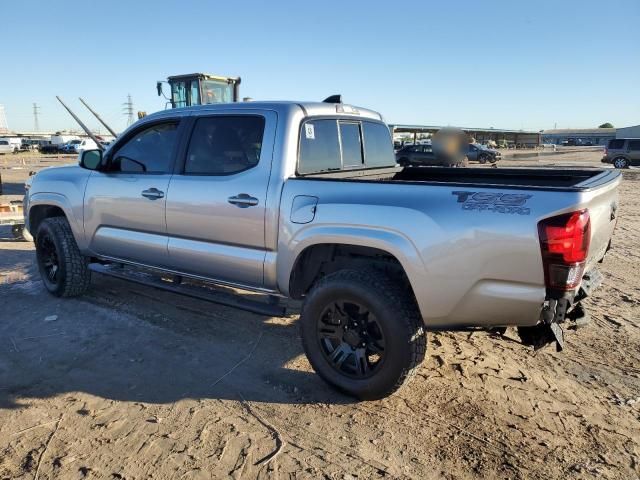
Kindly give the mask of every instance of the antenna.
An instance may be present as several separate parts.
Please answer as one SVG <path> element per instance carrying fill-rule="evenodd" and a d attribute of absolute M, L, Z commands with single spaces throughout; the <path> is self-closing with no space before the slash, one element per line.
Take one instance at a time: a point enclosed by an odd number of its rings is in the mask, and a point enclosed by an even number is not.
<path fill-rule="evenodd" d="M 129 93 L 127 96 L 127 102 L 123 103 L 124 109 L 123 107 L 123 112 L 127 117 L 127 126 L 129 126 L 134 123 L 134 106 L 132 101 L 132 97 Z"/>
<path fill-rule="evenodd" d="M 34 125 L 34 130 L 35 132 L 39 132 L 40 128 L 39 127 L 39 115 L 40 107 L 36 104 L 38 103 L 33 103 L 33 107 Z"/>
<path fill-rule="evenodd" d="M 0 132 L 8 132 L 8 126 L 6 117 L 5 113 L 5 109 L 4 105 L 0 104 Z"/>

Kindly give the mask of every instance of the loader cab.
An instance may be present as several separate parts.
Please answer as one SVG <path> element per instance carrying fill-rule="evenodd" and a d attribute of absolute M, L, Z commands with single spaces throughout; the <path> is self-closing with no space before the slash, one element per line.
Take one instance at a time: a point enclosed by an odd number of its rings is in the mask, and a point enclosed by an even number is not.
<path fill-rule="evenodd" d="M 170 88 L 170 97 L 166 97 L 169 101 L 167 105 L 176 108 L 198 105 L 238 102 L 239 98 L 239 90 L 240 78 L 227 77 L 223 77 L 199 73 L 173 76 L 168 77 L 167 82 Z M 163 95 L 162 82 L 157 82 L 158 95 Z"/>

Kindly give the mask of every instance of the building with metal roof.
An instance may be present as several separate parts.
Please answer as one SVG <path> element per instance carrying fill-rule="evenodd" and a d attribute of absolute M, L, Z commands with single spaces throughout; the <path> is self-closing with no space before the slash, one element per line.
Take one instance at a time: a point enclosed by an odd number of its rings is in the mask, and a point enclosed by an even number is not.
<path fill-rule="evenodd" d="M 616 129 L 616 138 L 640 138 L 640 125 L 632 126 L 621 128 Z"/>
<path fill-rule="evenodd" d="M 577 145 L 606 145 L 609 140 L 616 138 L 616 131 L 621 129 L 611 128 L 591 128 L 587 129 L 552 129 L 542 131 L 542 142 L 559 145 L 566 142 L 573 143 Z"/>
<path fill-rule="evenodd" d="M 432 134 L 444 128 L 455 128 L 463 131 L 473 138 L 475 142 L 483 143 L 489 141 L 493 141 L 499 144 L 507 143 L 505 144 L 533 147 L 540 145 L 541 141 L 541 133 L 537 131 L 508 129 L 469 127 L 434 126 L 432 125 L 412 125 L 390 124 L 389 126 L 394 135 L 399 134 L 407 133 L 413 136 L 413 142 L 416 143 L 419 134 L 423 134 L 427 133 Z"/>

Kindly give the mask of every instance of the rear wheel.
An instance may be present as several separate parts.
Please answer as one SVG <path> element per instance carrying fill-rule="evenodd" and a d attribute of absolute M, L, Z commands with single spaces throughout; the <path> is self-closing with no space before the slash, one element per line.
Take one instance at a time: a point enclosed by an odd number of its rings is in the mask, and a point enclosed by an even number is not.
<path fill-rule="evenodd" d="M 629 163 L 627 159 L 623 157 L 617 157 L 612 162 L 615 168 L 622 169 L 628 168 L 629 167 Z"/>
<path fill-rule="evenodd" d="M 305 300 L 301 316 L 301 328 L 303 344 L 306 354 L 315 371 L 327 382 L 350 395 L 367 400 L 383 398 L 401 387 L 422 361 L 425 355 L 426 341 L 421 317 L 412 296 L 385 275 L 376 271 L 342 270 L 325 277 L 314 286 Z"/>
<path fill-rule="evenodd" d="M 82 256 L 75 241 L 71 228 L 66 218 L 62 217 L 53 217 L 43 220 L 38 229 L 35 241 L 37 261 L 42 280 L 46 289 L 55 296 L 68 297 L 81 295 L 88 289 L 91 277 L 87 258 Z"/>

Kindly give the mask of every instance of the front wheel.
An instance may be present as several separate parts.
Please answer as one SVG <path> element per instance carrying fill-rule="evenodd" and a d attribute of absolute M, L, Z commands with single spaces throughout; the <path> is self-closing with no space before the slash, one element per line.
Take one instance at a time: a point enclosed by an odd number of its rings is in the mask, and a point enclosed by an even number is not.
<path fill-rule="evenodd" d="M 37 261 L 42 280 L 46 289 L 55 296 L 64 297 L 69 297 L 81 295 L 89 288 L 91 274 L 88 265 L 88 259 L 82 256 L 79 250 L 69 224 L 65 217 L 54 217 L 43 220 L 38 229 L 35 241 Z"/>
<path fill-rule="evenodd" d="M 364 400 L 380 399 L 389 395 L 402 386 L 422 361 L 425 355 L 426 341 L 422 320 L 413 297 L 382 273 L 372 270 L 341 270 L 323 278 L 312 289 L 305 299 L 301 315 L 301 331 L 304 350 L 313 368 L 325 381 L 346 393 Z"/>
<path fill-rule="evenodd" d="M 628 168 L 629 167 L 629 163 L 627 159 L 623 157 L 618 157 L 613 160 L 613 164 L 615 168 L 622 169 Z"/>
<path fill-rule="evenodd" d="M 480 164 L 486 164 L 489 159 L 487 155 L 481 155 L 478 160 Z"/>

